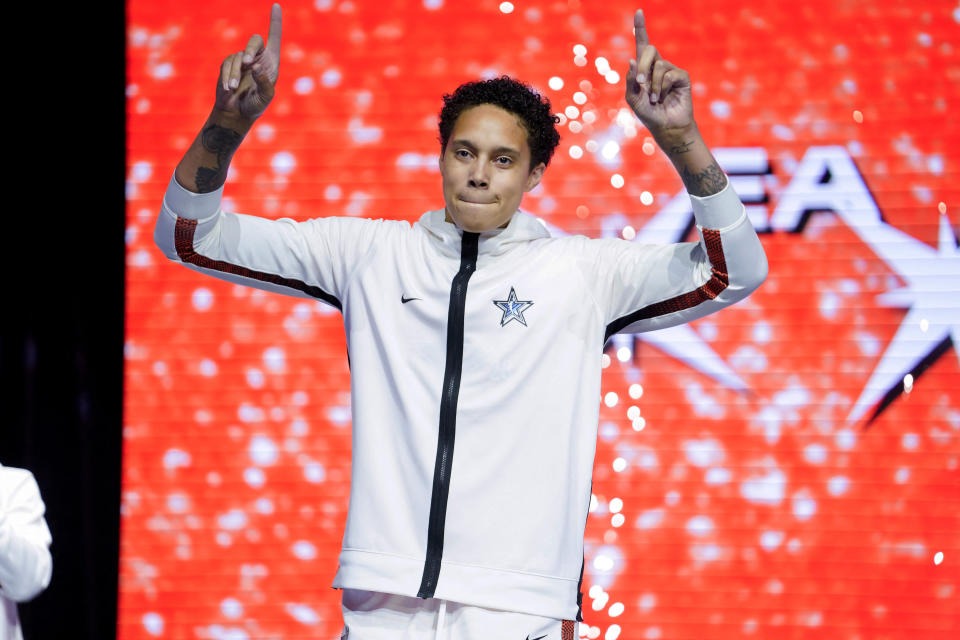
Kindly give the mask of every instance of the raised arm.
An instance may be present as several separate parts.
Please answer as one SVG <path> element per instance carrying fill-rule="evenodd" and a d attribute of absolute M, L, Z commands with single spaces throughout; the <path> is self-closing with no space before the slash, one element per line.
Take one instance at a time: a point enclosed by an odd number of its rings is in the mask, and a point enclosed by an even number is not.
<path fill-rule="evenodd" d="M 680 175 L 687 190 L 691 195 L 704 197 L 717 193 L 727 185 L 727 179 L 706 145 L 694 120 L 689 74 L 661 57 L 659 51 L 650 43 L 642 10 L 637 10 L 634 17 L 636 58 L 630 61 L 626 82 L 626 101 L 651 134 L 659 146 L 667 155 Z"/>
<path fill-rule="evenodd" d="M 258 33 L 250 38 L 244 50 L 230 55 L 223 61 L 217 83 L 215 105 L 205 124 L 177 167 L 175 174 L 178 184 L 195 193 L 208 193 L 219 189 L 225 182 L 228 167 L 235 151 L 256 120 L 266 109 L 274 95 L 279 70 L 282 23 L 281 6 L 273 3 L 267 42 Z"/>

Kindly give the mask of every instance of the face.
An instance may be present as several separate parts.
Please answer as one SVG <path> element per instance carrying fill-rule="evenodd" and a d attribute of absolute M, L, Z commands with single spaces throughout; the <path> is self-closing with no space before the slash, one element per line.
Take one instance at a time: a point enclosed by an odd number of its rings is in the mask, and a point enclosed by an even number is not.
<path fill-rule="evenodd" d="M 545 167 L 542 163 L 530 169 L 531 156 L 526 133 L 517 116 L 497 106 L 484 104 L 463 111 L 457 119 L 440 161 L 447 220 L 466 231 L 485 232 L 506 225 L 519 207 L 523 194 L 533 189 L 540 181 Z"/>

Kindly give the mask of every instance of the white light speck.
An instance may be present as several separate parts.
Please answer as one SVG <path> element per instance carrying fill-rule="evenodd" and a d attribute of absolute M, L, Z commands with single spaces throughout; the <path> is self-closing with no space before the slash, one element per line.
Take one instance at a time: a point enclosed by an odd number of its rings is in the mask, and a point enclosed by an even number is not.
<path fill-rule="evenodd" d="M 341 82 L 342 76 L 341 72 L 336 69 L 327 69 L 321 76 L 321 83 L 324 87 L 331 88 L 338 86 Z"/>
<path fill-rule="evenodd" d="M 610 571 L 614 565 L 613 559 L 608 556 L 600 554 L 595 558 L 593 564 L 596 569 L 602 572 Z M 602 594 L 598 600 L 606 600 L 606 594 Z"/>
<path fill-rule="evenodd" d="M 573 48 L 573 52 L 575 56 L 585 56 L 587 52 L 586 47 L 582 44 L 576 44 Z"/>
<path fill-rule="evenodd" d="M 606 58 L 602 56 L 598 56 L 595 60 L 595 65 L 597 70 L 600 75 L 604 75 L 610 70 L 610 66 L 609 62 Z"/>
<path fill-rule="evenodd" d="M 591 496 L 589 508 L 589 512 L 594 512 L 599 506 L 599 502 L 595 494 L 591 494 Z"/>
<path fill-rule="evenodd" d="M 583 149 L 578 145 L 572 145 L 569 150 L 569 155 L 574 159 L 580 159 L 583 155 Z"/>
<path fill-rule="evenodd" d="M 619 457 L 613 461 L 612 466 L 615 472 L 622 472 L 626 468 L 627 464 L 625 458 Z"/>
<path fill-rule="evenodd" d="M 191 458 L 190 454 L 182 450 L 173 448 L 166 451 L 163 457 L 163 465 L 166 470 L 174 470 L 179 467 L 188 467 L 191 463 Z"/>
<path fill-rule="evenodd" d="M 246 376 L 247 384 L 254 389 L 259 389 L 263 386 L 265 379 L 263 372 L 259 369 L 251 367 L 247 369 Z"/>
<path fill-rule="evenodd" d="M 568 121 L 567 117 L 561 112 L 557 112 L 559 113 L 554 114 L 557 119 L 557 125 L 562 128 Z"/>
<path fill-rule="evenodd" d="M 605 159 L 610 160 L 614 159 L 620 151 L 620 146 L 616 141 L 610 140 L 603 144 L 601 150 L 601 154 Z"/>
<path fill-rule="evenodd" d="M 514 5 L 510 2 L 502 2 L 499 6 L 500 11 L 505 14 L 511 14 L 514 10 Z"/>
<path fill-rule="evenodd" d="M 286 175 L 292 172 L 296 165 L 296 161 L 293 155 L 286 151 L 280 151 L 271 158 L 271 166 L 274 172 L 281 175 Z"/>
<path fill-rule="evenodd" d="M 435 10 L 440 8 L 444 5 L 443 0 L 423 0 L 423 5 L 426 9 L 431 10 Z M 329 0 L 327 1 L 333 1 Z"/>
<path fill-rule="evenodd" d="M 223 514 L 218 517 L 218 524 L 220 528 L 229 531 L 234 531 L 242 529 L 247 525 L 247 516 L 241 509 L 234 509 L 224 514 Z"/>
<path fill-rule="evenodd" d="M 578 105 L 582 105 L 587 102 L 587 98 L 586 94 L 580 91 L 576 91 L 573 96 L 573 101 Z"/>
<path fill-rule="evenodd" d="M 292 617 L 299 622 L 306 625 L 315 625 L 319 623 L 320 617 L 313 609 L 306 605 L 293 603 L 286 603 L 285 608 L 286 612 Z"/>
<path fill-rule="evenodd" d="M 686 530 L 690 535 L 697 536 L 703 536 L 708 535 L 714 531 L 714 525 L 712 519 L 706 516 L 698 515 L 689 519 L 686 524 Z"/>
<path fill-rule="evenodd" d="M 623 613 L 625 608 L 621 602 L 616 602 L 611 605 L 608 610 L 608 614 L 612 617 L 617 617 Z"/>
<path fill-rule="evenodd" d="M 611 359 L 609 355 L 604 352 L 601 356 L 601 367 L 604 369 L 609 367 L 611 363 Z"/>
<path fill-rule="evenodd" d="M 642 417 L 638 417 L 632 420 L 632 429 L 638 432 L 641 431 L 645 428 L 645 419 Z"/>
<path fill-rule="evenodd" d="M 937 552 L 934 557 L 934 563 L 935 565 L 939 565 L 942 563 L 944 555 L 943 552 Z"/>
<path fill-rule="evenodd" d="M 258 465 L 272 465 L 277 461 L 278 455 L 278 448 L 271 438 L 263 435 L 256 435 L 251 439 L 249 447 L 249 454 L 252 461 Z"/>
<path fill-rule="evenodd" d="M 163 617 L 156 613 L 152 612 L 148 612 L 143 615 L 141 620 L 146 632 L 153 636 L 160 636 L 163 634 L 164 626 L 164 621 Z"/>
<path fill-rule="evenodd" d="M 563 88 L 564 84 L 563 79 L 557 76 L 554 76 L 548 79 L 548 86 L 553 90 L 559 90 Z"/>
<path fill-rule="evenodd" d="M 655 153 L 656 149 L 655 145 L 651 142 L 645 141 L 642 146 L 642 150 L 644 154 L 648 155 L 652 155 Z"/>
<path fill-rule="evenodd" d="M 149 179 L 152 174 L 152 166 L 150 162 L 144 161 L 135 162 L 131 169 L 131 176 L 134 181 L 143 182 Z"/>
<path fill-rule="evenodd" d="M 199 367 L 201 375 L 208 377 L 212 377 L 218 374 L 218 368 L 216 364 L 213 360 L 207 359 L 201 360 L 200 367 Z"/>
<path fill-rule="evenodd" d="M 611 69 L 604 74 L 604 77 L 607 83 L 614 85 L 618 84 L 620 80 L 620 74 L 616 71 Z"/>
<path fill-rule="evenodd" d="M 616 513 L 611 519 L 611 525 L 615 528 L 622 526 L 625 521 L 625 516 L 620 513 Z"/>
<path fill-rule="evenodd" d="M 627 416 L 629 420 L 634 420 L 639 417 L 641 413 L 640 409 L 635 405 L 633 405 L 628 408 L 627 412 Z"/>
<path fill-rule="evenodd" d="M 792 501 L 792 510 L 795 517 L 799 520 L 807 520 L 813 516 L 817 510 L 817 504 L 815 499 L 806 491 L 800 491 L 794 494 Z"/>
<path fill-rule="evenodd" d="M 648 191 L 642 191 L 640 198 L 641 204 L 648 205 L 652 204 L 654 199 L 652 193 Z"/>
<path fill-rule="evenodd" d="M 920 328 L 922 332 L 927 332 L 929 327 L 929 321 L 925 318 L 920 321 Z"/>
<path fill-rule="evenodd" d="M 912 375 L 908 373 L 904 376 L 903 381 L 904 393 L 908 393 L 908 394 L 912 391 L 913 387 L 914 379 Z"/>
<path fill-rule="evenodd" d="M 587 110 L 582 113 L 581 117 L 582 121 L 586 124 L 591 124 L 596 121 L 597 116 L 594 111 Z"/>
<path fill-rule="evenodd" d="M 616 351 L 617 359 L 621 362 L 627 362 L 631 359 L 632 355 L 632 351 L 630 347 L 626 346 L 622 346 Z"/>
<path fill-rule="evenodd" d="M 854 110 L 852 114 L 853 120 L 858 124 L 863 122 L 863 116 L 862 112 L 858 110 Z"/>
<path fill-rule="evenodd" d="M 304 76 L 297 79 L 294 83 L 294 92 L 299 95 L 306 95 L 312 92 L 315 87 L 314 79 L 308 76 Z"/>
<path fill-rule="evenodd" d="M 576 106 L 570 105 L 565 108 L 564 112 L 567 117 L 572 120 L 579 117 L 579 110 Z"/>
<path fill-rule="evenodd" d="M 905 433 L 902 437 L 901 442 L 901 446 L 906 450 L 916 450 L 919 445 L 919 436 L 915 433 Z"/>
<path fill-rule="evenodd" d="M 181 493 L 175 493 L 168 496 L 167 501 L 167 506 L 168 510 L 174 513 L 183 513 L 188 511 L 190 506 L 189 497 Z"/>
<path fill-rule="evenodd" d="M 609 509 L 611 513 L 618 513 L 622 510 L 623 504 L 622 499 L 618 498 L 613 498 L 609 504 Z"/>
<path fill-rule="evenodd" d="M 625 183 L 624 177 L 619 174 L 614 174 L 611 178 L 611 184 L 613 187 L 618 189 L 623 187 Z"/>
<path fill-rule="evenodd" d="M 897 484 L 906 484 L 910 477 L 910 469 L 905 467 L 901 467 L 896 471 L 894 475 L 894 479 Z"/>
<path fill-rule="evenodd" d="M 839 449 L 848 450 L 854 447 L 856 440 L 856 435 L 851 429 L 840 429 L 835 436 L 835 444 Z"/>
<path fill-rule="evenodd" d="M 307 481 L 313 484 L 322 483 L 325 479 L 325 469 L 323 465 L 317 462 L 310 462 L 304 466 L 304 475 Z"/>
<path fill-rule="evenodd" d="M 586 142 L 585 145 L 586 150 L 592 153 L 596 153 L 599 147 L 599 143 L 595 140 L 591 139 Z"/>
<path fill-rule="evenodd" d="M 170 78 L 174 72 L 172 64 L 168 63 L 162 63 L 154 66 L 152 75 L 157 80 L 164 80 Z"/>
<path fill-rule="evenodd" d="M 305 540 L 301 540 L 294 543 L 291 548 L 293 554 L 298 558 L 302 560 L 313 560 L 316 556 L 316 547 L 311 543 Z"/>
<path fill-rule="evenodd" d="M 279 347 L 269 347 L 264 351 L 263 360 L 266 367 L 271 371 L 275 373 L 280 373 L 284 371 L 285 367 L 285 352 L 283 348 Z"/>
<path fill-rule="evenodd" d="M 340 186 L 335 184 L 331 184 L 326 187 L 324 191 L 324 198 L 328 201 L 334 201 L 339 200 L 342 196 L 342 190 Z"/>
<path fill-rule="evenodd" d="M 226 598 L 221 601 L 220 609 L 224 617 L 232 619 L 240 617 L 243 613 L 243 606 L 239 601 L 233 598 Z"/>
<path fill-rule="evenodd" d="M 213 304 L 213 293 L 208 289 L 201 287 L 193 291 L 191 299 L 193 307 L 198 311 L 207 311 Z"/>
<path fill-rule="evenodd" d="M 611 624 L 608 628 L 604 636 L 604 640 L 618 640 L 621 630 L 620 626 L 616 624 Z"/>
<path fill-rule="evenodd" d="M 576 56 L 574 59 L 574 64 L 577 66 L 581 67 L 586 66 L 587 62 L 587 61 L 586 57 L 582 56 Z"/>
<path fill-rule="evenodd" d="M 244 480 L 250 487 L 255 489 L 261 487 L 265 484 L 266 478 L 264 472 L 259 467 L 250 467 L 245 469 L 243 474 Z"/>
<path fill-rule="evenodd" d="M 604 399 L 604 404 L 608 407 L 613 408 L 618 402 L 619 398 L 617 392 L 610 391 L 605 394 Z"/>
<path fill-rule="evenodd" d="M 848 478 L 844 476 L 833 476 L 828 481 L 827 488 L 829 493 L 834 496 L 839 496 L 843 494 L 848 490 L 850 482 Z"/>
<path fill-rule="evenodd" d="M 261 497 L 255 503 L 255 507 L 258 513 L 268 515 L 274 513 L 274 504 L 270 499 Z"/>
<path fill-rule="evenodd" d="M 571 133 L 577 134 L 581 132 L 583 128 L 582 124 L 577 121 L 573 120 L 569 122 L 568 127 Z"/>
<path fill-rule="evenodd" d="M 763 532 L 760 537 L 760 546 L 767 551 L 772 551 L 779 547 L 785 537 L 784 532 L 780 531 L 769 530 Z"/>
<path fill-rule="evenodd" d="M 643 394 L 643 387 L 639 384 L 635 383 L 630 385 L 628 392 L 630 397 L 634 399 L 639 399 Z"/>

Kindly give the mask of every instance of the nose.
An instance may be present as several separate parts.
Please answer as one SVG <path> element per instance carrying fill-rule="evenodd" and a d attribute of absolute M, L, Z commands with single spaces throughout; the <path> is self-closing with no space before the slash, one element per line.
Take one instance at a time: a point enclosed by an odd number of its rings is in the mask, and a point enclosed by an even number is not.
<path fill-rule="evenodd" d="M 469 176 L 469 186 L 473 188 L 487 188 L 489 185 L 489 179 L 487 163 L 482 161 L 476 161 L 471 168 Z"/>

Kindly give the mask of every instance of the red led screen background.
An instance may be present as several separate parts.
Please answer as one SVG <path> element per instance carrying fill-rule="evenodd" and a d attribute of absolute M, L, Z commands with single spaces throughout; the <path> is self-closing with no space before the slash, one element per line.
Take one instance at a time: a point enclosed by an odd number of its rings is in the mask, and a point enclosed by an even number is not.
<path fill-rule="evenodd" d="M 675 331 L 615 338 L 606 349 L 592 505 L 587 523 L 582 638 L 954 638 L 960 626 L 960 269 L 957 238 L 960 221 L 960 126 L 951 111 L 960 99 L 960 7 L 951 2 L 654 2 L 644 5 L 651 39 L 665 57 L 691 72 L 697 122 L 750 211 L 769 256 L 770 278 L 748 301 Z M 268 27 L 269 3 L 132 1 L 127 4 L 127 300 L 119 638 L 337 638 L 341 627 L 338 593 L 330 588 L 345 519 L 350 461 L 349 373 L 340 314 L 320 303 L 233 286 L 167 262 L 152 243 L 152 229 L 166 183 L 210 110 L 220 60 Z M 633 50 L 631 5 L 617 1 L 315 1 L 285 3 L 282 60 L 276 98 L 232 161 L 224 208 L 271 217 L 360 216 L 411 220 L 441 205 L 435 120 L 441 95 L 466 80 L 508 72 L 539 88 L 563 116 L 561 143 L 541 185 L 522 202 L 555 232 L 670 242 L 688 238 L 691 216 L 678 176 L 623 103 L 622 76 Z"/>

